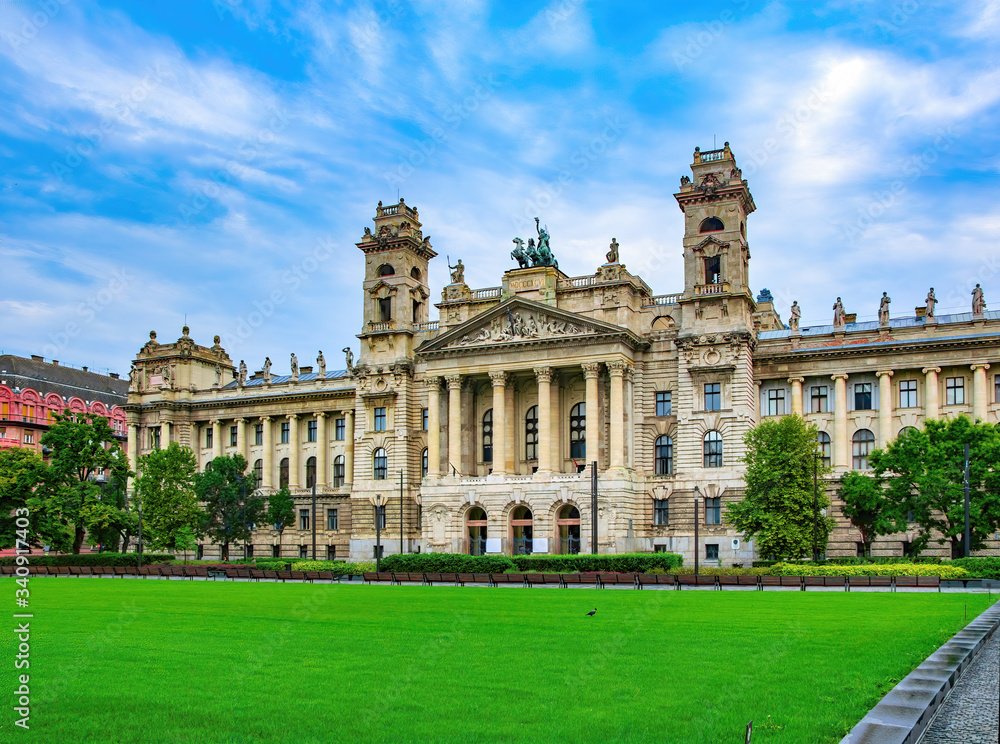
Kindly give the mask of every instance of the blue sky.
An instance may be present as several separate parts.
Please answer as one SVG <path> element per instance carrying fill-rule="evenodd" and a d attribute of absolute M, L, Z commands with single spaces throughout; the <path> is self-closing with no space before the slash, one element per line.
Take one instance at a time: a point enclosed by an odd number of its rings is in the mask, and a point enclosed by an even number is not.
<path fill-rule="evenodd" d="M 420 1 L 339 3 L 220 0 L 187 3 L 8 0 L 0 5 L 0 194 L 0 350 L 124 373 L 153 328 L 162 342 L 178 337 L 186 315 L 194 340 L 209 345 L 215 333 L 233 357 L 256 369 L 268 354 L 282 372 L 292 351 L 307 365 L 320 348 L 335 359 L 361 329 L 363 258 L 356 246 L 379 201 L 414 204 L 438 254 L 429 274 L 434 299 L 448 279 L 444 257 L 463 258 L 470 287 L 499 286 L 513 237 L 531 232 L 535 214 L 548 224 L 561 269 L 573 277 L 595 272 L 613 236 L 621 244 L 621 260 L 660 294 L 682 289 L 681 214 L 672 196 L 695 148 L 730 142 L 758 206 L 748 222 L 752 289 L 770 288 L 785 319 L 793 298 L 803 307 L 803 324 L 830 322 L 836 296 L 861 319 L 876 317 L 881 292 L 889 291 L 893 316 L 911 314 L 933 284 L 943 312 L 969 309 L 971 287 L 981 281 L 991 308 L 1000 302 L 1000 4 L 997 0 L 643 3 L 559 1 L 550 4 Z"/>

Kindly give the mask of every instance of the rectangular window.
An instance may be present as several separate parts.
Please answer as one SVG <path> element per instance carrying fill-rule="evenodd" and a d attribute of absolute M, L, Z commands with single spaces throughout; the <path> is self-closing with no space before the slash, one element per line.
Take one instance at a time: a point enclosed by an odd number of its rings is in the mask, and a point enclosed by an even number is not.
<path fill-rule="evenodd" d="M 335 421 L 335 437 L 336 441 L 344 441 L 346 434 L 346 427 L 344 418 L 337 418 Z"/>
<path fill-rule="evenodd" d="M 310 530 L 310 509 L 301 509 L 299 513 L 300 519 L 300 530 Z"/>
<path fill-rule="evenodd" d="M 289 443 L 290 439 L 290 422 L 281 422 L 280 439 L 280 443 L 285 444 Z"/>
<path fill-rule="evenodd" d="M 961 405 L 965 403 L 964 386 L 964 378 L 960 377 L 954 377 L 950 378 L 946 378 L 946 405 Z"/>
<path fill-rule="evenodd" d="M 344 486 L 345 476 L 345 460 L 344 456 L 339 456 L 335 458 L 334 465 L 334 487 L 337 488 Z"/>
<path fill-rule="evenodd" d="M 150 429 L 150 447 L 154 449 L 160 449 L 161 443 L 161 430 L 159 426 L 157 426 Z"/>
<path fill-rule="evenodd" d="M 668 545 L 654 545 L 654 553 L 663 553 L 668 552 L 667 549 Z"/>
<path fill-rule="evenodd" d="M 273 545 L 272 548 L 272 557 L 275 558 L 280 558 L 280 550 L 281 550 L 279 545 Z"/>
<path fill-rule="evenodd" d="M 811 386 L 811 399 L 810 411 L 813 413 L 825 413 L 829 411 L 829 403 L 828 386 L 823 385 L 821 386 Z"/>
<path fill-rule="evenodd" d="M 767 416 L 779 416 L 785 414 L 785 389 L 772 389 L 768 390 L 767 407 Z"/>
<path fill-rule="evenodd" d="M 705 544 L 705 556 L 706 560 L 719 560 L 719 544 Z"/>
<path fill-rule="evenodd" d="M 307 425 L 307 442 L 317 442 L 318 434 L 318 422 L 315 420 L 310 420 Z"/>
<path fill-rule="evenodd" d="M 308 551 L 308 546 L 302 545 L 299 549 L 299 558 L 305 560 L 309 558 Z"/>
<path fill-rule="evenodd" d="M 708 411 L 721 410 L 721 383 L 708 383 L 704 385 L 704 398 L 705 405 L 704 410 Z"/>
<path fill-rule="evenodd" d="M 336 545 L 328 545 L 327 548 L 327 560 L 329 561 L 336 560 Z"/>
<path fill-rule="evenodd" d="M 668 500 L 664 499 L 660 500 L 654 500 L 654 525 L 667 525 L 669 522 L 669 517 Z"/>
<path fill-rule="evenodd" d="M 423 408 L 421 412 L 421 430 L 428 431 L 429 421 L 429 408 Z"/>
<path fill-rule="evenodd" d="M 338 529 L 338 509 L 328 509 L 327 514 L 328 524 L 327 529 L 333 531 Z"/>
<path fill-rule="evenodd" d="M 382 530 L 386 529 L 386 506 L 380 506 L 376 508 L 376 516 L 378 524 L 378 528 Z"/>
<path fill-rule="evenodd" d="M 658 391 L 655 393 L 656 399 L 656 416 L 668 416 L 672 415 L 671 410 L 671 391 Z"/>
<path fill-rule="evenodd" d="M 854 386 L 855 400 L 854 410 L 872 410 L 872 383 L 857 383 Z"/>
<path fill-rule="evenodd" d="M 206 430 L 205 443 L 206 448 L 212 448 L 213 444 L 213 427 L 209 426 Z"/>
<path fill-rule="evenodd" d="M 263 445 L 263 432 L 264 428 L 263 424 L 256 424 L 254 432 L 255 442 L 254 440 L 255 445 Z"/>
<path fill-rule="evenodd" d="M 918 406 L 917 391 L 917 383 L 914 379 L 907 381 L 901 381 L 899 385 L 899 406 L 902 408 L 910 408 Z"/>
<path fill-rule="evenodd" d="M 251 543 L 246 545 L 245 556 L 248 560 L 249 559 L 254 557 L 254 547 Z"/>
<path fill-rule="evenodd" d="M 706 524 L 712 524 L 716 525 L 721 524 L 721 498 L 705 498 L 706 518 L 705 520 Z"/>
<path fill-rule="evenodd" d="M 713 284 L 721 282 L 721 256 L 715 256 L 713 257 L 708 257 L 704 259 L 705 271 L 705 284 Z"/>
<path fill-rule="evenodd" d="M 1000 375 L 995 375 L 995 402 L 1000 403 Z"/>
<path fill-rule="evenodd" d="M 238 444 L 238 426 L 230 426 L 230 446 L 235 448 Z"/>
<path fill-rule="evenodd" d="M 386 407 L 378 407 L 374 409 L 374 431 L 386 431 Z"/>
<path fill-rule="evenodd" d="M 24 438 L 24 442 L 27 444 L 32 444 L 33 442 L 33 434 L 31 433 L 25 433 Z"/>

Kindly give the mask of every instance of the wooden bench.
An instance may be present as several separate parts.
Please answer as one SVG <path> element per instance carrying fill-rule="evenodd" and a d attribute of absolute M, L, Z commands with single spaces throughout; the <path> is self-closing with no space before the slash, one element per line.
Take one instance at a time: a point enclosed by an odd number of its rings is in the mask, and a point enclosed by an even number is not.
<path fill-rule="evenodd" d="M 406 572 L 398 573 L 392 572 L 393 581 L 397 584 L 400 584 L 404 582 L 411 583 L 418 583 L 422 584 L 425 583 L 425 575 L 422 573 L 408 573 Z"/>
<path fill-rule="evenodd" d="M 621 585 L 626 584 L 634 586 L 635 580 L 633 574 L 609 573 L 599 573 L 598 576 L 602 588 L 606 585 Z"/>
<path fill-rule="evenodd" d="M 917 576 L 916 587 L 928 587 L 932 588 L 934 587 L 938 588 L 939 592 L 941 591 L 941 578 L 938 576 Z"/>
<path fill-rule="evenodd" d="M 582 574 L 577 574 L 579 578 L 579 583 L 582 585 L 593 585 L 599 588 L 600 586 L 600 580 L 598 574 L 594 573 L 580 573 Z"/>
<path fill-rule="evenodd" d="M 757 587 L 759 584 L 759 576 L 740 575 L 736 577 L 737 579 L 737 585 L 742 586 L 750 586 Z"/>
<path fill-rule="evenodd" d="M 635 588 L 640 590 L 647 586 L 657 585 L 657 575 L 651 574 L 645 574 L 637 573 L 634 577 L 634 582 Z"/>
<path fill-rule="evenodd" d="M 522 573 L 495 573 L 490 575 L 494 586 L 498 586 L 502 584 L 518 584 L 525 585 L 525 575 Z"/>
<path fill-rule="evenodd" d="M 870 576 L 870 587 L 892 587 L 892 576 Z"/>
<path fill-rule="evenodd" d="M 309 583 L 315 583 L 315 581 L 320 579 L 319 571 L 305 571 L 305 580 L 309 581 Z"/>
<path fill-rule="evenodd" d="M 848 577 L 842 576 L 824 576 L 824 586 L 829 587 L 844 587 L 846 592 L 850 590 L 850 586 L 847 581 Z M 853 578 L 858 578 L 867 580 L 868 577 L 850 577 Z M 867 582 L 864 584 L 857 584 L 860 585 L 868 585 Z"/>
<path fill-rule="evenodd" d="M 458 585 L 463 586 L 467 583 L 476 583 L 476 574 L 472 573 L 458 573 L 454 574 L 455 578 L 455 583 Z M 492 584 L 489 580 L 489 576 L 487 573 L 487 583 Z"/>
<path fill-rule="evenodd" d="M 738 579 L 742 577 L 734 575 L 720 575 L 717 577 L 720 590 L 723 586 L 738 586 L 739 583 Z"/>
<path fill-rule="evenodd" d="M 71 575 L 76 576 L 87 576 L 91 575 L 91 571 L 89 566 L 71 566 L 69 567 Z"/>
<path fill-rule="evenodd" d="M 121 566 L 115 566 L 114 569 L 114 574 L 115 576 L 123 578 L 133 572 L 135 569 L 131 567 Z"/>
<path fill-rule="evenodd" d="M 544 582 L 546 584 L 559 586 L 565 588 L 562 578 L 562 574 L 543 574 Z"/>
<path fill-rule="evenodd" d="M 541 585 L 545 584 L 545 578 L 544 574 L 538 573 L 528 573 L 524 575 L 524 585 L 529 588 L 535 585 Z"/>
<path fill-rule="evenodd" d="M 657 585 L 671 586 L 675 589 L 679 588 L 677 580 L 677 575 L 673 574 L 657 574 Z"/>
<path fill-rule="evenodd" d="M 760 576 L 758 586 L 762 590 L 766 587 L 791 587 L 802 588 L 803 584 L 803 577 L 793 576 Z"/>
<path fill-rule="evenodd" d="M 572 584 L 577 585 L 581 584 L 581 575 L 577 573 L 573 573 L 569 574 L 562 574 L 562 583 L 563 587 L 567 587 Z"/>

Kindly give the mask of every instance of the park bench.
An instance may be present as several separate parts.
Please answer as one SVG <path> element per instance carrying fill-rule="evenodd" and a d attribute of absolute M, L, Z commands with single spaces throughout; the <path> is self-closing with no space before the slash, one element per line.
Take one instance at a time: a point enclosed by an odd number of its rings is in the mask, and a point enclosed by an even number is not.
<path fill-rule="evenodd" d="M 652 574 L 647 574 L 637 573 L 634 578 L 635 588 L 640 590 L 644 588 L 644 586 L 649 586 L 656 585 L 657 581 L 657 576 Z"/>
<path fill-rule="evenodd" d="M 626 584 L 635 586 L 634 574 L 610 573 L 599 573 L 598 576 L 601 588 L 608 585 L 622 585 Z"/>
<path fill-rule="evenodd" d="M 4 565 L 0 567 L 0 575 L 6 576 L 10 576 L 14 574 L 15 569 L 15 565 Z"/>
<path fill-rule="evenodd" d="M 278 570 L 276 572 L 277 578 L 283 582 L 293 579 L 292 571 L 288 570 Z"/>
<path fill-rule="evenodd" d="M 71 575 L 78 576 L 87 576 L 91 575 L 90 567 L 82 566 L 69 566 Z"/>
<path fill-rule="evenodd" d="M 850 586 L 848 583 L 848 577 L 842 576 L 824 576 L 824 586 L 829 587 L 843 587 L 846 591 L 850 591 Z M 867 580 L 868 577 L 850 577 L 852 578 L 863 579 Z M 856 585 L 868 585 L 866 581 L 864 584 L 859 583 Z"/>
<path fill-rule="evenodd" d="M 63 575 L 69 575 L 68 566 L 56 566 L 54 567 L 50 567 L 50 575 L 58 576 Z"/>
<path fill-rule="evenodd" d="M 309 583 L 313 583 L 320 578 L 319 571 L 310 571 L 308 570 L 304 572 L 305 576 L 304 577 Z"/>
<path fill-rule="evenodd" d="M 562 583 L 563 587 L 567 587 L 572 584 L 577 585 L 581 584 L 581 575 L 577 573 L 573 573 L 569 574 L 562 574 Z"/>
<path fill-rule="evenodd" d="M 870 576 L 870 587 L 892 587 L 892 576 Z"/>
<path fill-rule="evenodd" d="M 319 576 L 319 580 L 331 582 L 335 580 L 335 577 L 332 570 L 322 570 L 318 572 Z"/>
<path fill-rule="evenodd" d="M 495 573 L 490 575 L 493 586 L 498 586 L 502 584 L 519 584 L 524 585 L 525 581 L 524 574 L 516 573 Z"/>
<path fill-rule="evenodd" d="M 738 578 L 737 584 L 740 586 L 752 586 L 756 588 L 759 584 L 759 577 L 755 576 L 740 575 L 736 577 Z"/>
<path fill-rule="evenodd" d="M 306 572 L 301 570 L 293 570 L 289 572 L 290 574 L 290 579 L 294 581 L 298 581 L 302 582 L 306 581 Z"/>
<path fill-rule="evenodd" d="M 138 575 L 145 579 L 152 575 L 158 575 L 158 571 L 155 571 L 155 569 L 147 565 L 138 568 Z"/>
<path fill-rule="evenodd" d="M 43 576 L 48 575 L 48 567 L 44 566 L 32 566 L 29 562 L 28 569 L 30 575 L 37 576 Z"/>
<path fill-rule="evenodd" d="M 758 583 L 756 576 L 730 575 L 718 575 L 719 589 L 725 586 L 753 586 L 755 589 Z"/>
<path fill-rule="evenodd" d="M 277 570 L 273 569 L 262 569 L 262 579 L 269 580 L 276 583 L 279 579 Z"/>
<path fill-rule="evenodd" d="M 803 585 L 802 577 L 792 576 L 765 576 L 759 576 L 760 581 L 757 586 L 762 590 L 766 587 L 792 587 L 801 588 Z"/>
<path fill-rule="evenodd" d="M 476 574 L 472 573 L 459 573 L 455 574 L 455 583 L 458 585 L 463 586 L 467 583 L 477 583 Z M 486 583 L 493 584 L 489 580 L 489 575 L 486 573 Z M 453 575 L 451 574 L 442 574 L 442 576 Z"/>
<path fill-rule="evenodd" d="M 541 585 L 545 584 L 545 578 L 544 574 L 538 573 L 528 573 L 524 575 L 524 583 L 527 588 L 536 585 Z"/>
<path fill-rule="evenodd" d="M 207 571 L 195 566 L 182 566 L 182 577 L 192 580 L 199 576 L 207 576 Z"/>
<path fill-rule="evenodd" d="M 941 591 L 941 578 L 938 576 L 917 576 L 917 587 L 923 587 L 938 588 L 939 592 Z"/>
<path fill-rule="evenodd" d="M 600 580 L 597 573 L 581 573 L 576 575 L 579 577 L 579 583 L 582 585 L 593 585 L 598 588 L 600 588 Z"/>
<path fill-rule="evenodd" d="M 917 585 L 916 576 L 893 576 L 893 591 L 900 587 L 905 588 L 915 588 Z"/>
<path fill-rule="evenodd" d="M 393 580 L 396 584 L 400 584 L 404 582 L 411 583 L 419 583 L 423 584 L 425 580 L 423 573 L 410 573 L 406 572 L 396 573 L 392 573 Z"/>
<path fill-rule="evenodd" d="M 474 583 L 484 583 L 488 585 L 493 585 L 492 579 L 490 573 L 472 573 L 473 578 L 472 581 Z"/>
<path fill-rule="evenodd" d="M 718 577 L 713 575 L 708 575 L 678 574 L 676 577 L 676 588 L 680 589 L 684 586 L 710 586 L 716 589 L 722 589 L 718 581 Z"/>
<path fill-rule="evenodd" d="M 841 577 L 846 579 L 845 584 L 845 590 L 849 592 L 852 588 L 861 587 L 871 587 L 871 582 L 870 577 L 866 576 L 849 576 L 845 577 Z M 831 579 L 835 577 L 827 577 Z"/>
<path fill-rule="evenodd" d="M 556 585 L 565 588 L 562 578 L 562 574 L 543 574 L 543 581 L 545 584 Z"/>

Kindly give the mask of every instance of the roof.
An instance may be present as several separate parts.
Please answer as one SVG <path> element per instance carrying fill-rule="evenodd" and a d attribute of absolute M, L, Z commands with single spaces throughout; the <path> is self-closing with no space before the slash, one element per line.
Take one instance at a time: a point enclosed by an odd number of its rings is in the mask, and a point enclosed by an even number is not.
<path fill-rule="evenodd" d="M 108 406 L 123 406 L 127 401 L 128 381 L 79 369 L 11 355 L 0 355 L 0 384 L 19 389 L 31 388 L 43 396 L 53 392 L 66 399 L 77 397 L 89 402 L 98 401 Z"/>
<path fill-rule="evenodd" d="M 326 380 L 347 378 L 348 374 L 346 370 L 326 371 Z M 272 375 L 271 380 L 271 385 L 277 385 L 290 382 L 292 377 L 289 375 Z M 245 387 L 263 386 L 264 382 L 263 376 L 248 378 L 245 384 Z M 299 375 L 298 381 L 301 382 L 313 381 L 317 379 L 318 373 L 304 373 Z M 234 380 L 221 387 L 224 390 L 230 390 L 238 388 L 237 380 Z"/>
<path fill-rule="evenodd" d="M 799 334 L 803 337 L 830 334 L 837 332 L 877 332 L 881 328 L 876 320 L 857 323 L 848 323 L 841 329 L 831 325 L 802 327 Z M 888 328 L 900 328 L 923 327 L 925 323 L 924 318 L 912 316 L 890 319 Z M 970 323 L 974 318 L 972 312 L 967 313 L 951 314 L 936 316 L 938 326 L 954 323 Z M 791 331 L 787 329 L 760 331 L 757 337 L 762 340 L 790 337 Z M 1000 310 L 985 312 L 982 317 L 987 320 L 1000 320 Z"/>

